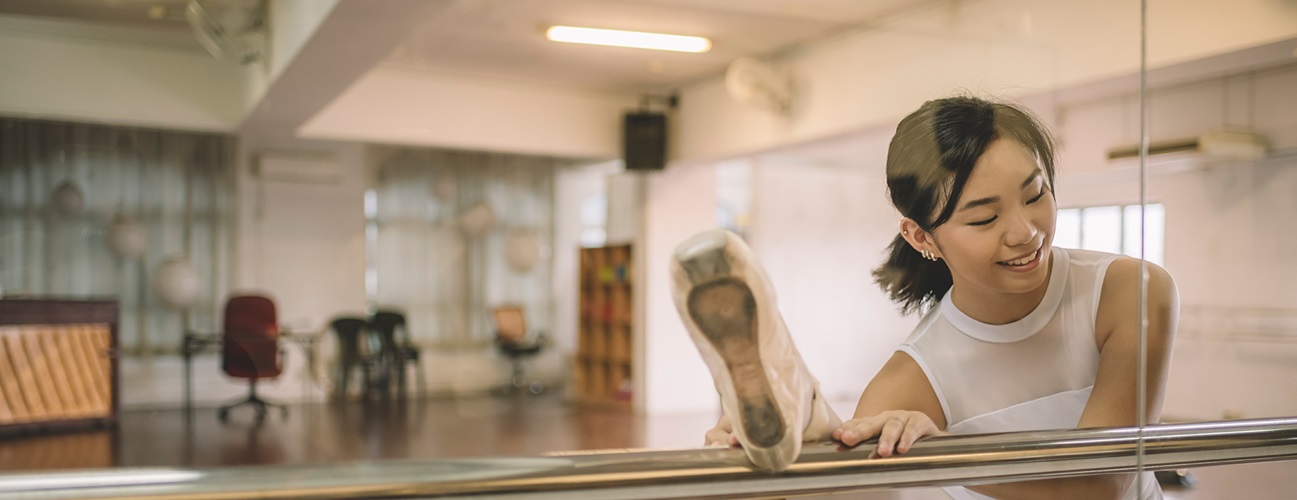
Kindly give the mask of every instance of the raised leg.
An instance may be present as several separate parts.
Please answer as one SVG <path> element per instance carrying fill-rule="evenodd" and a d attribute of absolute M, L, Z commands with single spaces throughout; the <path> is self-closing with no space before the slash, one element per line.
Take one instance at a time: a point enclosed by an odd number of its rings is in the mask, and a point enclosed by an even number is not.
<path fill-rule="evenodd" d="M 717 230 L 699 234 L 680 244 L 673 255 L 672 274 L 676 304 L 685 325 L 711 372 L 725 412 L 734 424 L 735 432 L 747 455 L 756 467 L 768 470 L 784 470 L 797 459 L 803 440 L 821 440 L 842 423 L 818 394 L 818 383 L 810 373 L 793 343 L 777 310 L 773 291 L 764 272 L 746 244 L 734 234 Z"/>

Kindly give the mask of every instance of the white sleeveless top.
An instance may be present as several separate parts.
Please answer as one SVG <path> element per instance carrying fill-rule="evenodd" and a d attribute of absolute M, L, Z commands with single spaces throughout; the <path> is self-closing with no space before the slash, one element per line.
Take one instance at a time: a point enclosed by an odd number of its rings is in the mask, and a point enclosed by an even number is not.
<path fill-rule="evenodd" d="M 1100 357 L 1095 334 L 1095 319 L 1106 269 L 1120 255 L 1054 247 L 1049 284 L 1044 297 L 1036 309 L 1018 321 L 1000 326 L 982 323 L 964 314 L 953 304 L 950 292 L 926 315 L 899 349 L 915 360 L 926 375 L 940 402 L 949 433 L 966 434 L 1076 428 L 1096 379 Z M 954 499 L 982 499 L 991 498 L 961 487 L 944 488 Z M 1162 498 L 1152 472 L 1146 472 L 1144 499 Z M 1122 498 L 1136 499 L 1135 482 Z"/>

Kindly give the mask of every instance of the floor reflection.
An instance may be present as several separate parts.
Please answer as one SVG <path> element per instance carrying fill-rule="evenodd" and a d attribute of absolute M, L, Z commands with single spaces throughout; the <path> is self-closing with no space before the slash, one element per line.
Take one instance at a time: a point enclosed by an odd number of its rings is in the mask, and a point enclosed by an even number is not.
<path fill-rule="evenodd" d="M 154 466 L 207 467 L 274 464 L 302 464 L 397 459 L 429 459 L 472 456 L 536 455 L 544 452 L 589 449 L 693 446 L 714 418 L 707 415 L 672 417 L 673 434 L 646 436 L 644 418 L 622 410 L 569 406 L 557 392 L 538 396 L 521 396 L 328 403 L 291 406 L 285 417 L 271 411 L 260 424 L 248 408 L 232 411 L 228 423 L 220 423 L 215 409 L 175 410 L 140 410 L 123 412 L 119 429 L 18 437 L 0 438 L 0 468 L 6 471 Z"/>

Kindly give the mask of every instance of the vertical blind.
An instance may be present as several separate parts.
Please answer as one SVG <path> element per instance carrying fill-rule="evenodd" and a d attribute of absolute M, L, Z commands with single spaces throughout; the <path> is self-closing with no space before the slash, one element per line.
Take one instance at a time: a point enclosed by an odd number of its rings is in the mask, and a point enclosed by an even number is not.
<path fill-rule="evenodd" d="M 120 301 L 119 337 L 124 355 L 178 352 L 185 326 L 219 324 L 220 300 L 227 285 L 230 251 L 235 140 L 232 136 L 20 119 L 0 118 L 0 287 L 6 296 L 111 297 Z M 200 285 L 197 297 L 186 309 L 167 308 L 151 291 L 151 279 L 165 259 L 182 257 L 197 271 Z M 110 250 L 104 239 L 116 218 L 125 216 L 144 228 L 147 238 L 142 256 L 122 258 Z M 68 211 L 54 193 L 67 184 L 82 194 L 83 208 Z"/>
<path fill-rule="evenodd" d="M 553 284 L 548 245 L 553 235 L 555 169 L 570 164 L 571 160 L 476 152 L 387 148 L 376 151 L 381 160 L 368 221 L 371 252 L 369 294 L 376 307 L 395 307 L 405 311 L 413 335 L 428 344 L 448 348 L 477 346 L 493 338 L 490 310 L 500 305 L 522 305 L 529 327 L 550 326 L 553 316 Z M 509 245 L 529 240 L 537 242 L 538 260 L 529 270 L 509 265 Z"/>

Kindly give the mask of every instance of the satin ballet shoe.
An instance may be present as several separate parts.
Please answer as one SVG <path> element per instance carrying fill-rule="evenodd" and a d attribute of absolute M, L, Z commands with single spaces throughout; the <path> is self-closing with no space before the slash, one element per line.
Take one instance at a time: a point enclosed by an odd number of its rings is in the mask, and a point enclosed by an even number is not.
<path fill-rule="evenodd" d="M 698 234 L 681 243 L 674 251 L 671 268 L 676 307 L 690 335 L 711 373 L 725 413 L 731 417 L 735 433 L 747 456 L 756 468 L 771 471 L 784 470 L 796 460 L 804 440 L 817 441 L 829 439 L 830 433 L 841 426 L 841 421 L 820 394 L 817 381 L 809 372 L 796 348 L 776 307 L 774 293 L 767 277 L 749 248 L 739 237 L 727 231 L 715 230 Z"/>

